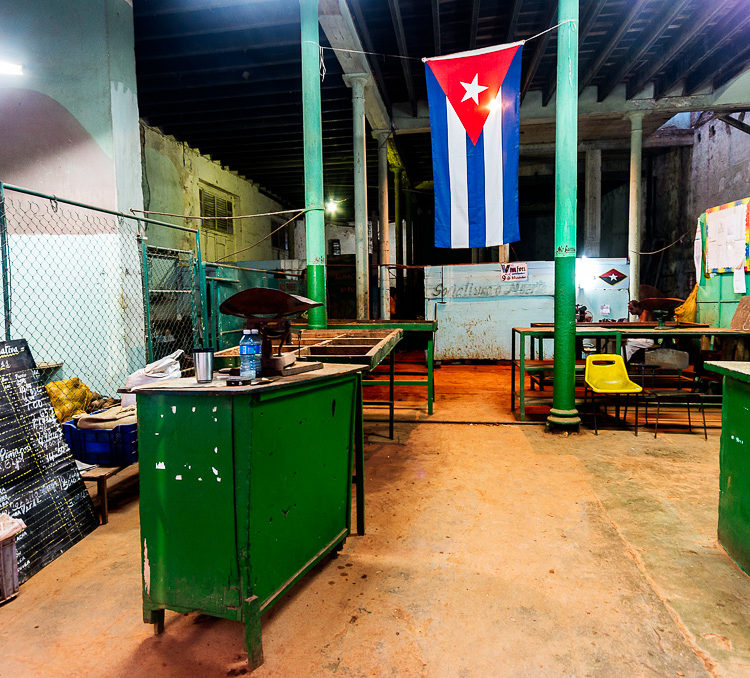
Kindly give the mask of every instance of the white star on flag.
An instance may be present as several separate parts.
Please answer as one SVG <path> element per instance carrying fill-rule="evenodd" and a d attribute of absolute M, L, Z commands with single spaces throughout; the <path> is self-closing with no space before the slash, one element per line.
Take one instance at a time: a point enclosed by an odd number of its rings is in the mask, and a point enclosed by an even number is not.
<path fill-rule="evenodd" d="M 474 77 L 471 83 L 460 81 L 460 83 L 464 88 L 466 90 L 461 102 L 463 102 L 470 98 L 477 104 L 479 103 L 478 96 L 480 93 L 488 89 L 488 86 L 482 86 L 478 84 L 478 72 Z"/>
<path fill-rule="evenodd" d="M 617 281 L 618 277 L 615 273 L 613 273 L 609 276 L 611 280 L 616 281 Z"/>

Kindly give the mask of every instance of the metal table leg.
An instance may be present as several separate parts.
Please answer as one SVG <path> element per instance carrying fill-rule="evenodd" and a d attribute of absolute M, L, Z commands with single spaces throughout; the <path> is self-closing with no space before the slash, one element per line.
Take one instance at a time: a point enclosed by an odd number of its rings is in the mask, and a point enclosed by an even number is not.
<path fill-rule="evenodd" d="M 355 408 L 354 448 L 355 464 L 356 511 L 357 531 L 358 535 L 365 535 L 365 486 L 364 461 L 363 405 L 362 380 L 362 375 L 360 374 L 357 381 L 357 392 Z"/>
<path fill-rule="evenodd" d="M 395 405 L 394 385 L 395 375 L 395 349 L 390 352 L 390 366 L 389 389 L 389 435 L 390 439 L 394 439 L 394 427 Z"/>
<path fill-rule="evenodd" d="M 515 378 L 516 374 L 515 363 L 515 354 L 516 332 L 514 328 L 511 331 L 511 413 L 515 414 Z"/>
<path fill-rule="evenodd" d="M 428 415 L 433 415 L 434 391 L 434 333 L 430 333 L 428 338 L 427 355 L 428 387 Z"/>
<path fill-rule="evenodd" d="M 519 395 L 520 417 L 520 421 L 525 421 L 525 342 L 525 338 L 521 333 L 519 336 L 520 340 L 519 353 L 519 370 L 520 384 Z"/>

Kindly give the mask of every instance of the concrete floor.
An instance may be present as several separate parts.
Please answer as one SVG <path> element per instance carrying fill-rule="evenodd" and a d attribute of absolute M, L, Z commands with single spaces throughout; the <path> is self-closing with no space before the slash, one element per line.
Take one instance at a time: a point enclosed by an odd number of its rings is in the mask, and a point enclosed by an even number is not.
<path fill-rule="evenodd" d="M 539 426 L 400 423 L 393 443 L 382 436 L 386 428 L 379 422 L 367 425 L 367 536 L 350 538 L 339 558 L 324 562 L 263 620 L 265 662 L 255 676 L 750 676 L 750 581 L 717 545 L 718 431 L 710 431 L 707 443 L 700 434 L 661 433 L 658 438 L 614 430 L 563 437 L 545 434 Z M 111 520 L 21 587 L 19 598 L 0 608 L 0 676 L 233 676 L 246 673 L 242 625 L 193 614 L 167 613 L 166 632 L 157 638 L 141 621 L 138 513 L 134 476 L 115 491 Z M 439 372 L 436 417 L 462 412 L 474 422 L 507 408 L 507 369 L 444 366 Z"/>

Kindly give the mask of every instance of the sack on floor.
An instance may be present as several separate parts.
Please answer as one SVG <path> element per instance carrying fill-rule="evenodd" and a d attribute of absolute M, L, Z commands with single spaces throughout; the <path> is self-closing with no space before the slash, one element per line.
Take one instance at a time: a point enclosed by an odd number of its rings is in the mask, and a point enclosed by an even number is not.
<path fill-rule="evenodd" d="M 85 414 L 93 396 L 91 390 L 76 377 L 68 379 L 52 382 L 45 385 L 57 418 L 60 423 L 68 421 L 77 415 Z"/>
<path fill-rule="evenodd" d="M 140 369 L 128 376 L 125 387 L 128 389 L 166 379 L 179 378 L 181 374 L 179 359 L 184 352 L 181 348 L 173 353 L 159 360 L 149 364 L 144 368 Z M 122 400 L 122 407 L 134 406 L 136 403 L 136 398 L 135 394 L 124 394 Z"/>

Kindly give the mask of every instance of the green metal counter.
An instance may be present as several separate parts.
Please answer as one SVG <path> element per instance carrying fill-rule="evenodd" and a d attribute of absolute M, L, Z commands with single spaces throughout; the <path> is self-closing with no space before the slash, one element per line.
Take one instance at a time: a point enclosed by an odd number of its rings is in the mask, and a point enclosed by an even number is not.
<path fill-rule="evenodd" d="M 359 514 L 364 496 L 361 415 L 361 366 L 328 364 L 321 369 L 254 386 L 197 385 L 194 379 L 179 379 L 137 389 L 139 429 L 140 505 L 144 622 L 154 624 L 157 634 L 163 630 L 165 609 L 181 612 L 193 611 L 244 622 L 250 668 L 263 663 L 260 616 L 317 563 L 335 549 L 339 550 L 350 533 L 352 466 L 356 456 Z"/>
<path fill-rule="evenodd" d="M 703 363 L 707 369 L 723 375 L 722 426 L 720 449 L 720 474 L 718 520 L 718 538 L 730 556 L 746 573 L 750 574 L 750 362 L 717 361 Z"/>

